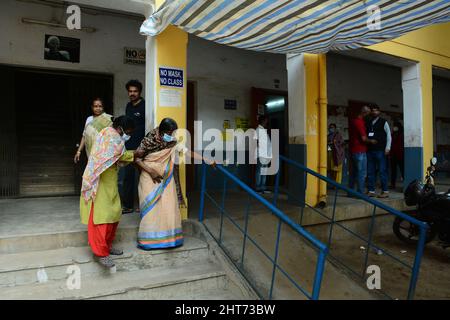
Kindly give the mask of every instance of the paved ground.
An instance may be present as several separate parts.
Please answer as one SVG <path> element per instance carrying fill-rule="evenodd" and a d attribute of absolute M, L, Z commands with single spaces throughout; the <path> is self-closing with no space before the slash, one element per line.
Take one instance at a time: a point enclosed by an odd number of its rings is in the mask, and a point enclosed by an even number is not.
<path fill-rule="evenodd" d="M 4 237 L 13 235 L 46 233 L 53 232 L 61 232 L 83 230 L 88 228 L 80 223 L 79 212 L 79 197 L 51 197 L 49 198 L 33 198 L 0 200 L 0 237 Z M 138 214 L 124 215 L 120 225 L 128 225 L 138 225 L 139 218 Z"/>

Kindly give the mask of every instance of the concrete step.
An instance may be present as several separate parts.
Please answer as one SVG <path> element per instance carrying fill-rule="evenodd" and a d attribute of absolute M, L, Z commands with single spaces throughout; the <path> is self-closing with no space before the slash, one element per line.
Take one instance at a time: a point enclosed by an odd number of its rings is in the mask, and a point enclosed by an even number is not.
<path fill-rule="evenodd" d="M 28 252 L 49 250 L 66 248 L 71 247 L 84 247 L 88 245 L 87 240 L 87 229 L 85 226 L 76 224 L 76 228 L 72 231 L 50 232 L 30 234 L 20 234 L 3 237 L 0 236 L 0 254 L 8 254 Z M 136 226 L 119 226 L 117 230 L 115 241 L 120 242 L 128 242 L 135 241 L 138 230 Z"/>
<path fill-rule="evenodd" d="M 169 268 L 165 267 L 132 271 L 129 271 L 82 277 L 80 289 L 69 290 L 66 281 L 54 281 L 45 283 L 5 288 L 0 291 L 0 299 L 10 300 L 14 299 L 29 300 L 40 299 L 38 300 L 78 299 L 193 299 L 204 291 L 217 290 L 226 286 L 226 274 L 221 267 L 212 263 L 202 263 L 193 265 L 187 265 Z"/>
<path fill-rule="evenodd" d="M 85 276 L 105 273 L 105 269 L 101 267 L 98 263 L 94 261 L 92 253 L 89 247 L 74 247 L 51 250 L 10 254 L 0 256 L 0 288 L 10 286 L 27 285 L 39 282 L 38 273 L 49 281 L 66 279 L 68 275 L 67 272 L 69 266 L 76 265 L 80 268 L 82 276 Z M 192 264 L 198 261 L 207 261 L 209 256 L 207 243 L 192 237 L 186 237 L 184 245 L 181 247 L 168 250 L 163 250 L 143 251 L 137 248 L 134 243 L 128 243 L 120 246 L 124 251 L 124 255 L 114 257 L 117 271 L 129 271 L 153 268 L 158 267 L 171 267 Z"/>

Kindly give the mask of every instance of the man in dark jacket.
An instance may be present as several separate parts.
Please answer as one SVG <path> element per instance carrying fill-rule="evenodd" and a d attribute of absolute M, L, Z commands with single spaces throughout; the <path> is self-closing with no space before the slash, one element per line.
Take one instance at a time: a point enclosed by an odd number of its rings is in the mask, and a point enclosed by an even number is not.
<path fill-rule="evenodd" d="M 125 145 L 127 150 L 136 150 L 145 136 L 145 101 L 141 96 L 143 85 L 137 80 L 130 80 L 126 85 L 126 87 L 130 101 L 126 106 L 126 115 L 134 120 L 135 128 L 131 136 Z M 135 201 L 139 195 L 137 189 L 139 178 L 139 171 L 132 165 L 121 168 L 121 193 L 123 209 L 124 214 L 133 212 Z"/>
<path fill-rule="evenodd" d="M 376 196 L 375 190 L 375 186 L 377 178 L 377 170 L 380 176 L 382 191 L 378 198 L 385 198 L 389 197 L 388 184 L 387 163 L 386 158 L 390 151 L 391 147 L 391 141 L 392 141 L 390 128 L 388 122 L 380 116 L 380 110 L 379 106 L 371 106 L 371 118 L 367 121 L 366 125 L 369 139 L 374 139 L 377 143 L 368 146 L 367 156 L 368 168 L 368 194 L 371 198 Z"/>

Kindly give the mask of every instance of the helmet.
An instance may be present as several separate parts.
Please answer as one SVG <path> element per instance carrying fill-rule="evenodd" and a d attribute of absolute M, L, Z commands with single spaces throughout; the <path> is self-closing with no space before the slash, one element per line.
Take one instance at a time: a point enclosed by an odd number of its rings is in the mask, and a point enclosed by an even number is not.
<path fill-rule="evenodd" d="M 411 206 L 417 205 L 421 199 L 423 195 L 424 191 L 424 184 L 418 180 L 416 179 L 409 184 L 404 193 L 404 196 L 406 205 Z"/>

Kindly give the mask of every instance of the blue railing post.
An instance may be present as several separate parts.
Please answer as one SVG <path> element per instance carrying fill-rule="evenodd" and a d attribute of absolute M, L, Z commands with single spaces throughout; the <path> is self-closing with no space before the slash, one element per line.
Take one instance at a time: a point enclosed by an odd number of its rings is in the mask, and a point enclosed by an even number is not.
<path fill-rule="evenodd" d="M 408 295 L 407 299 L 411 301 L 414 297 L 416 287 L 420 268 L 422 258 L 424 250 L 426 237 L 427 227 L 428 227 L 424 222 L 420 228 L 420 234 L 417 246 L 417 248 L 411 278 L 410 285 L 408 291 Z"/>
<path fill-rule="evenodd" d="M 203 222 L 204 218 L 204 204 L 205 200 L 206 182 L 206 174 L 207 166 L 205 162 L 203 162 L 202 165 L 201 184 L 200 204 L 199 211 L 199 221 L 202 222 Z"/>
<path fill-rule="evenodd" d="M 271 284 L 269 294 L 269 300 L 272 300 L 273 293 L 273 289 L 275 278 L 278 260 L 279 252 L 279 246 L 280 240 L 281 228 L 282 222 L 280 217 L 277 230 L 277 237 L 276 241 L 273 266 Z"/>
<path fill-rule="evenodd" d="M 241 258 L 241 267 L 243 267 L 244 261 L 245 252 L 247 239 L 248 235 L 248 227 L 249 213 L 251 202 L 251 198 L 249 195 L 249 200 L 247 205 L 245 217 L 244 234 L 243 244 Z"/>
<path fill-rule="evenodd" d="M 278 169 L 278 171 L 276 175 L 275 181 L 275 185 L 273 201 L 273 205 L 276 205 L 277 203 L 278 198 L 279 194 L 279 186 L 280 178 L 281 166 L 281 162 L 280 165 Z"/>
<path fill-rule="evenodd" d="M 338 188 L 336 188 L 336 192 L 335 192 L 333 208 L 332 214 L 332 218 L 330 226 L 328 242 L 327 246 L 330 248 L 331 247 L 331 243 L 332 239 L 333 231 L 335 220 L 336 211 L 336 207 L 338 192 Z"/>
<path fill-rule="evenodd" d="M 223 231 L 224 213 L 225 207 L 225 203 L 227 188 L 227 177 L 224 177 L 223 189 L 222 198 L 222 206 L 220 209 L 221 218 L 220 219 L 219 241 L 219 244 L 222 244 Z"/>
<path fill-rule="evenodd" d="M 320 250 L 316 267 L 314 282 L 313 286 L 312 299 L 314 300 L 318 300 L 319 298 L 322 280 L 325 267 L 326 258 L 327 252 L 326 248 L 325 250 Z"/>
<path fill-rule="evenodd" d="M 369 231 L 367 243 L 367 248 L 364 263 L 364 267 L 362 271 L 362 277 L 364 278 L 366 274 L 368 264 L 369 254 L 371 249 L 373 237 L 373 231 L 375 223 L 376 206 L 374 204 L 371 221 L 369 227 Z"/>

